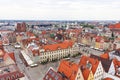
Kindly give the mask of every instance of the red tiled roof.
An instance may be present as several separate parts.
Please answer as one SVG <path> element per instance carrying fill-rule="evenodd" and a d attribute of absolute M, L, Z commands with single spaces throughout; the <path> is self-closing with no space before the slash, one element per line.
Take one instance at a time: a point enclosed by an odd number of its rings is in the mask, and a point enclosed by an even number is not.
<path fill-rule="evenodd" d="M 29 44 L 30 42 L 34 41 L 38 42 L 39 40 L 39 38 L 27 38 L 29 39 L 24 39 L 23 38 L 22 43 L 24 46 Z"/>
<path fill-rule="evenodd" d="M 65 49 L 69 47 L 72 47 L 73 43 L 73 42 L 69 40 L 65 40 L 64 42 L 55 44 L 48 45 L 44 45 L 43 47 L 45 50 L 46 52 L 47 50 L 52 51 L 59 49 L 57 48 L 64 49 Z"/>
<path fill-rule="evenodd" d="M 39 50 L 32 50 L 32 54 L 35 56 L 37 54 L 39 54 Z"/>
<path fill-rule="evenodd" d="M 115 58 L 114 57 L 113 62 L 115 66 L 119 66 L 120 68 L 120 61 L 119 61 Z"/>
<path fill-rule="evenodd" d="M 104 78 L 103 80 L 114 80 L 112 78 L 106 77 L 108 78 Z"/>
<path fill-rule="evenodd" d="M 117 24 L 110 25 L 109 28 L 112 29 L 120 29 L 120 23 L 115 23 Z"/>
<path fill-rule="evenodd" d="M 96 42 L 100 42 L 102 40 L 102 36 L 96 36 Z"/>
<path fill-rule="evenodd" d="M 120 28 L 120 23 L 116 23 L 118 24 L 115 24 L 115 28 Z"/>
<path fill-rule="evenodd" d="M 95 55 L 91 54 L 90 57 L 91 58 L 101 61 L 102 67 L 103 67 L 105 72 L 108 72 L 112 62 L 112 60 L 102 58 L 102 57 Z"/>
<path fill-rule="evenodd" d="M 88 59 L 90 59 L 86 56 L 82 56 L 79 63 L 80 66 L 85 66 L 87 62 Z"/>
<path fill-rule="evenodd" d="M 101 55 L 99 56 L 105 59 L 109 59 L 109 54 L 107 53 L 105 53 Z"/>
<path fill-rule="evenodd" d="M 90 74 L 90 70 L 86 68 L 87 69 L 85 69 L 82 71 L 84 79 L 84 80 L 88 80 L 89 74 Z"/>
<path fill-rule="evenodd" d="M 80 66 L 75 63 L 69 62 L 71 61 L 62 60 L 60 63 L 58 70 L 58 72 L 59 72 L 63 74 L 70 80 L 75 80 L 79 67 Z"/>
<path fill-rule="evenodd" d="M 26 32 L 27 36 L 31 36 L 29 37 L 36 36 L 34 34 L 30 32 Z"/>
<path fill-rule="evenodd" d="M 46 34 L 46 31 L 42 31 L 42 34 Z"/>
<path fill-rule="evenodd" d="M 12 59 L 15 61 L 15 57 L 13 51 L 12 53 L 8 53 L 8 54 L 11 58 Z"/>
<path fill-rule="evenodd" d="M 92 58 L 90 58 L 90 62 L 92 65 L 92 71 L 94 75 L 96 71 L 99 64 L 99 61 Z"/>
<path fill-rule="evenodd" d="M 80 60 L 79 65 L 84 67 L 87 68 L 86 66 L 88 61 L 92 66 L 91 71 L 92 69 L 93 75 L 95 73 L 99 63 L 100 62 L 96 59 L 91 58 L 86 56 L 82 56 Z"/>
<path fill-rule="evenodd" d="M 3 58 L 5 60 L 10 56 L 6 53 L 5 54 Z"/>

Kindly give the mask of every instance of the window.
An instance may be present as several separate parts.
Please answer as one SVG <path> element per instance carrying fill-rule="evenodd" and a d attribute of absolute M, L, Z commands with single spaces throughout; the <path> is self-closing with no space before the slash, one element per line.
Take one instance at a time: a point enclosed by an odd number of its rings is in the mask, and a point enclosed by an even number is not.
<path fill-rule="evenodd" d="M 14 80 L 15 78 L 14 74 L 13 76 L 12 74 L 11 79 Z"/>
<path fill-rule="evenodd" d="M 17 73 L 16 76 L 17 79 L 19 77 L 19 73 Z"/>
<path fill-rule="evenodd" d="M 52 80 L 50 77 L 49 80 Z"/>
<path fill-rule="evenodd" d="M 44 78 L 47 80 L 48 79 L 48 75 Z"/>
<path fill-rule="evenodd" d="M 6 79 L 6 80 L 10 80 L 10 79 L 9 75 Z"/>
<path fill-rule="evenodd" d="M 55 80 L 59 80 L 59 77 L 57 76 L 55 76 Z"/>
<path fill-rule="evenodd" d="M 4 80 L 6 79 L 2 78 L 0 80 Z"/>

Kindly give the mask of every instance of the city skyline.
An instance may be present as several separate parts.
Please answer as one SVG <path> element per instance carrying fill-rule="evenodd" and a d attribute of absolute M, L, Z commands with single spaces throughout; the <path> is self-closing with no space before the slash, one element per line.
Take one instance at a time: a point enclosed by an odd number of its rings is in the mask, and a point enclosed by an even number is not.
<path fill-rule="evenodd" d="M 119 20 L 120 18 L 120 1 L 118 0 L 85 0 L 39 0 L 41 1 L 37 0 L 6 0 L 2 1 L 4 0 L 0 1 L 0 19 L 14 19 L 31 20 Z"/>

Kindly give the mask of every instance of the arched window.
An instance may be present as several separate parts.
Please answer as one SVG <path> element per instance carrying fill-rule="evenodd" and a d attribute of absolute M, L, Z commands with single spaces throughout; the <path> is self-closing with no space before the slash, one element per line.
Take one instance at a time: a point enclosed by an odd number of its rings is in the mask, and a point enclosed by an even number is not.
<path fill-rule="evenodd" d="M 19 73 L 17 73 L 16 76 L 17 79 L 19 77 Z"/>
<path fill-rule="evenodd" d="M 12 74 L 11 79 L 14 80 L 15 78 L 14 74 L 13 76 Z"/>

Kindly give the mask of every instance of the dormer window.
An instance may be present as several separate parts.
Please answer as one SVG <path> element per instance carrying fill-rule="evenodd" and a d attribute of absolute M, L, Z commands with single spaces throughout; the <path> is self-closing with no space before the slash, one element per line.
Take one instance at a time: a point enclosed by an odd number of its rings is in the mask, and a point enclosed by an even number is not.
<path fill-rule="evenodd" d="M 44 49 L 40 49 L 40 52 L 45 52 L 45 50 Z"/>
<path fill-rule="evenodd" d="M 58 51 L 59 50 L 62 48 L 58 47 Z"/>
<path fill-rule="evenodd" d="M 1 56 L 0 58 L 0 62 L 3 62 L 3 58 Z"/>
<path fill-rule="evenodd" d="M 49 52 L 49 49 L 47 49 L 47 52 Z"/>

